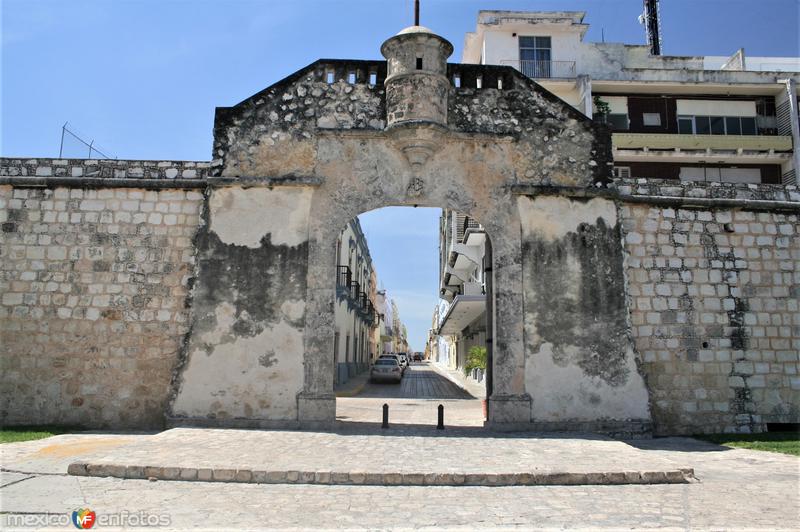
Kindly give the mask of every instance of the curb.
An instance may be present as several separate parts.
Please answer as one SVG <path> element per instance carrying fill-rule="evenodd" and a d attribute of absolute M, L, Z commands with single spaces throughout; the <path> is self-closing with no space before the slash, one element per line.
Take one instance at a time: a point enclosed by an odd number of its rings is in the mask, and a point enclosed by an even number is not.
<path fill-rule="evenodd" d="M 225 482 L 263 484 L 373 485 L 386 486 L 502 486 L 663 484 L 686 484 L 696 481 L 692 467 L 665 471 L 643 471 L 580 473 L 559 472 L 543 473 L 411 473 L 389 472 L 382 473 L 315 471 L 275 471 L 223 468 L 199 468 L 108 465 L 98 465 L 82 462 L 69 464 L 67 471 L 69 475 L 78 476 L 178 481 Z"/>

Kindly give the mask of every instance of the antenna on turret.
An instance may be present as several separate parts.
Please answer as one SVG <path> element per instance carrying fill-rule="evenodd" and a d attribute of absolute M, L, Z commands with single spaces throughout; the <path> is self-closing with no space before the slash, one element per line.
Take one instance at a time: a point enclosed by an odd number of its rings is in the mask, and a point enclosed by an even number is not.
<path fill-rule="evenodd" d="M 659 0 L 643 0 L 643 12 L 638 19 L 640 24 L 646 25 L 647 41 L 650 47 L 650 51 L 651 55 L 661 55 L 661 49 L 662 43 L 660 29 L 660 15 Z"/>
<path fill-rule="evenodd" d="M 419 0 L 414 0 L 414 25 L 419 27 L 420 23 L 420 7 Z"/>

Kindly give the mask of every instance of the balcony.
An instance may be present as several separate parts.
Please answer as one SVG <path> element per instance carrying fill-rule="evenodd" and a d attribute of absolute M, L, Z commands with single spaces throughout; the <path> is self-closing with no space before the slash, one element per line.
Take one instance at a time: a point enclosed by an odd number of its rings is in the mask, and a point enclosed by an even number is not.
<path fill-rule="evenodd" d="M 352 279 L 352 274 L 349 266 L 339 265 L 337 268 L 337 286 L 344 287 L 349 289 L 350 284 Z"/>
<path fill-rule="evenodd" d="M 779 152 L 792 150 L 792 136 L 730 135 L 699 135 L 675 134 L 623 133 L 613 133 L 612 138 L 613 149 L 650 150 L 714 150 Z"/>
<path fill-rule="evenodd" d="M 526 76 L 535 80 L 546 79 L 572 79 L 576 78 L 576 65 L 575 61 L 557 61 L 535 60 L 502 60 L 501 65 L 512 66 Z"/>
<path fill-rule="evenodd" d="M 486 311 L 486 299 L 485 295 L 457 295 L 449 307 L 438 329 L 437 334 L 442 335 L 454 335 L 459 333 L 477 319 Z"/>

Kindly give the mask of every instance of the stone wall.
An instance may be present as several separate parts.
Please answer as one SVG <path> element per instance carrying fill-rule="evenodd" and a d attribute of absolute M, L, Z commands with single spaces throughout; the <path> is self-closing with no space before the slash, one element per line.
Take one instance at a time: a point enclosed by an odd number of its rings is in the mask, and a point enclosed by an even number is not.
<path fill-rule="evenodd" d="M 650 390 L 655 432 L 660 434 L 764 430 L 766 423 L 797 423 L 800 416 L 800 231 L 797 209 L 779 204 L 786 199 L 798 200 L 796 188 L 745 185 L 695 184 L 682 185 L 640 181 L 621 184 L 620 191 L 632 195 L 657 192 L 659 198 L 740 198 L 740 206 L 693 205 L 690 199 L 674 206 L 625 203 L 620 207 L 625 234 L 626 264 L 632 330 Z"/>
<path fill-rule="evenodd" d="M 32 158 L 28 159 L 16 158 L 2 158 L 0 162 L 0 176 L 11 177 L 28 177 L 31 184 L 37 179 L 56 181 L 60 178 L 80 178 L 84 186 L 96 179 L 109 180 L 137 179 L 177 181 L 186 180 L 201 180 L 208 176 L 211 162 L 181 161 L 114 160 Z"/>
<path fill-rule="evenodd" d="M 192 296 L 192 329 L 178 366 L 168 418 L 170 423 L 204 423 L 233 424 L 240 420 L 266 420 L 279 423 L 297 421 L 297 394 L 303 387 L 303 332 L 305 328 L 309 213 L 312 187 L 284 187 L 244 189 L 240 187 L 222 187 L 210 191 L 205 216 L 207 223 L 200 228 L 196 239 L 197 277 Z M 331 277 L 328 281 L 332 288 L 335 280 Z M 332 372 L 327 377 L 332 385 Z"/>
<path fill-rule="evenodd" d="M 198 226 L 203 195 L 198 191 L 131 188 L 84 189 L 52 186 L 33 188 L 0 185 L 0 276 L 0 355 L 3 377 L 0 387 L 0 418 L 3 424 L 46 423 L 92 427 L 158 427 L 163 423 L 171 376 L 188 323 L 187 293 L 193 273 L 194 250 L 192 240 Z M 3 174 L 12 176 L 37 175 L 45 180 L 59 176 L 85 176 L 95 168 L 109 179 L 130 177 L 132 168 L 159 179 L 172 167 L 186 178 L 190 164 L 170 165 L 137 161 L 121 161 L 3 160 Z"/>
<path fill-rule="evenodd" d="M 647 388 L 637 366 L 637 359 L 629 333 L 619 220 L 615 202 L 604 198 L 578 199 L 550 196 L 522 197 L 518 200 L 522 225 L 523 296 L 525 303 L 526 360 L 525 367 L 526 388 L 532 397 L 531 419 L 540 430 L 623 430 L 627 432 L 647 431 L 651 427 Z"/>

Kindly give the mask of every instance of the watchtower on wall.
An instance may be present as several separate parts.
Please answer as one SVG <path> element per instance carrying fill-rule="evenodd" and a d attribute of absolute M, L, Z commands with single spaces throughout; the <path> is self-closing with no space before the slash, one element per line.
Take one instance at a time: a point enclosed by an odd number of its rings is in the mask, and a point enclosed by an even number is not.
<path fill-rule="evenodd" d="M 451 84 L 447 77 L 447 60 L 453 52 L 453 46 L 449 41 L 433 33 L 430 29 L 418 25 L 406 28 L 383 43 L 380 51 L 387 61 L 387 77 L 385 81 L 387 131 L 415 170 L 419 170 L 434 152 L 441 148 L 442 138 L 447 129 L 448 96 Z"/>

